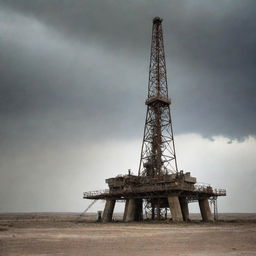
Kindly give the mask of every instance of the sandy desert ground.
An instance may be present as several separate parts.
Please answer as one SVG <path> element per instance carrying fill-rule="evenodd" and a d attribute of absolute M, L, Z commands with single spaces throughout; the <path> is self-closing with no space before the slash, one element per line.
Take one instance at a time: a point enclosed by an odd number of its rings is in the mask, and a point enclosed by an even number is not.
<path fill-rule="evenodd" d="M 130 255 L 134 256 L 138 255 L 147 256 L 159 255 L 166 256 L 174 255 L 185 256 L 201 256 L 206 255 L 215 256 L 256 255 L 256 214 L 224 214 L 220 215 L 220 220 L 216 223 L 201 223 L 197 214 L 192 217 L 196 220 L 191 223 L 181 224 L 176 224 L 169 222 L 158 222 L 150 223 L 146 222 L 138 223 L 124 223 L 116 222 L 107 224 L 95 223 L 96 216 L 92 214 L 88 214 L 77 222 L 78 214 L 62 214 L 38 213 L 36 214 L 0 214 L 0 256 L 10 255 L 14 256 L 31 255 L 49 255 L 106 256 L 126 256 Z"/>

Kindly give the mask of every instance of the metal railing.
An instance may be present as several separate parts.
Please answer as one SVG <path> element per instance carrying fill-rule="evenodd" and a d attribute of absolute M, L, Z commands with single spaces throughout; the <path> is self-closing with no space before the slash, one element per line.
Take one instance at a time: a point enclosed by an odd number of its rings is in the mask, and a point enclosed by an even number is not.
<path fill-rule="evenodd" d="M 214 189 L 214 193 L 218 195 L 222 195 L 225 196 L 226 194 L 226 190 L 224 189 Z"/>
<path fill-rule="evenodd" d="M 224 195 L 222 196 L 226 195 L 226 190 L 224 189 L 214 189 L 208 184 L 199 184 L 201 183 L 197 184 L 194 185 L 195 189 L 194 191 L 203 192 L 207 193 L 208 192 L 213 193 L 217 195 Z"/>
<path fill-rule="evenodd" d="M 98 190 L 94 191 L 84 192 L 83 195 L 84 198 L 88 197 L 102 195 L 100 194 L 105 194 L 109 193 L 109 189 L 106 189 L 102 190 Z"/>

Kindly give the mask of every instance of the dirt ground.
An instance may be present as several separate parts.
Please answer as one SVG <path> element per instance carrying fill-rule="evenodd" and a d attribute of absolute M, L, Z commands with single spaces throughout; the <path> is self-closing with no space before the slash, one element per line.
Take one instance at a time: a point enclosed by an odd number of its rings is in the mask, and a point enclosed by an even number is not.
<path fill-rule="evenodd" d="M 0 215 L 0 256 L 10 255 L 14 256 L 31 255 L 46 255 L 121 256 L 135 255 L 148 256 L 158 255 L 165 256 L 175 255 L 184 256 L 204 256 L 208 255 L 212 256 L 237 255 L 256 255 L 256 214 L 229 214 L 221 215 L 218 223 L 201 223 L 195 214 L 193 223 L 180 224 L 176 224 L 169 222 L 157 222 L 151 223 L 147 222 L 126 224 L 118 222 L 105 224 L 95 223 L 96 215 L 88 215 L 80 221 L 77 221 L 78 214 L 47 214 L 16 214 Z"/>

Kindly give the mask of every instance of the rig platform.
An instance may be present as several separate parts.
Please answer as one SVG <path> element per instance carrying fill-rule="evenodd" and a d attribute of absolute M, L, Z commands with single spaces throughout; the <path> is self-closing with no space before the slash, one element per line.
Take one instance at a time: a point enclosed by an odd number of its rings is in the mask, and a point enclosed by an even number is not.
<path fill-rule="evenodd" d="M 164 50 L 162 26 L 162 19 L 156 16 L 153 21 L 148 90 L 148 96 L 145 102 L 147 109 L 138 175 L 132 175 L 129 170 L 127 175 L 122 175 L 112 178 L 106 179 L 109 189 L 101 191 L 84 192 L 83 199 L 101 200 L 100 199 L 106 200 L 105 206 L 102 218 L 103 222 L 111 222 L 116 201 L 125 201 L 125 208 L 123 218 L 125 222 L 142 220 L 144 216 L 153 220 L 167 219 L 167 210 L 170 209 L 172 221 L 178 222 L 185 221 L 189 221 L 189 210 L 188 203 L 198 201 L 203 221 L 211 221 L 217 218 L 218 213 L 217 204 L 217 198 L 220 196 L 226 196 L 226 190 L 222 189 L 215 189 L 208 185 L 203 185 L 197 184 L 196 178 L 191 176 L 189 172 L 179 171 L 177 165 L 173 132 L 170 110 L 171 101 L 168 94 L 165 55 Z M 213 203 L 214 207 L 214 214 L 212 217 L 209 201 Z"/>

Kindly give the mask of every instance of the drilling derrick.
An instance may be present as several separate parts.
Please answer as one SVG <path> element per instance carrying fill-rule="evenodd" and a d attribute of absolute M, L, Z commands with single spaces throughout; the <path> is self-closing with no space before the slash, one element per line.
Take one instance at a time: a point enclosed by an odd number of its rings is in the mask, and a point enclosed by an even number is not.
<path fill-rule="evenodd" d="M 157 177 L 155 176 L 165 175 L 169 173 L 177 173 L 178 171 L 176 157 L 170 110 L 171 101 L 168 97 L 166 66 L 163 40 L 162 19 L 158 17 L 153 19 L 151 50 L 148 89 L 148 98 L 145 103 L 147 105 L 147 109 L 143 140 L 141 154 L 139 169 L 138 175 Z"/>
<path fill-rule="evenodd" d="M 148 89 L 148 93 L 146 103 L 147 109 L 138 175 L 133 175 L 130 170 L 124 175 L 106 179 L 109 189 L 101 191 L 84 192 L 84 199 L 101 200 L 106 200 L 105 206 L 102 218 L 103 222 L 111 222 L 116 201 L 120 201 L 125 202 L 123 221 L 127 222 L 132 221 L 140 221 L 144 219 L 166 219 L 171 215 L 172 221 L 189 221 L 189 212 L 188 203 L 194 202 L 198 201 L 203 221 L 212 221 L 212 216 L 209 201 L 214 203 L 214 217 L 217 218 L 217 197 L 226 195 L 225 189 L 214 189 L 209 185 L 203 185 L 197 184 L 196 178 L 191 176 L 189 172 L 178 171 L 177 165 L 174 140 L 170 110 L 171 101 L 168 94 L 166 66 L 163 39 L 162 22 L 162 18 L 156 17 L 153 20 L 150 62 Z"/>

